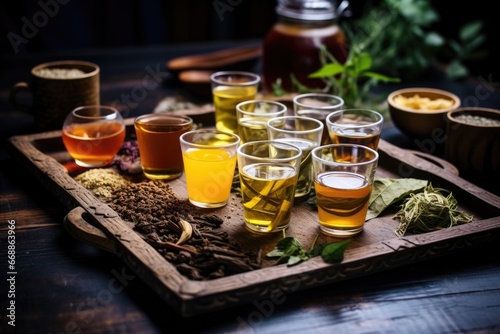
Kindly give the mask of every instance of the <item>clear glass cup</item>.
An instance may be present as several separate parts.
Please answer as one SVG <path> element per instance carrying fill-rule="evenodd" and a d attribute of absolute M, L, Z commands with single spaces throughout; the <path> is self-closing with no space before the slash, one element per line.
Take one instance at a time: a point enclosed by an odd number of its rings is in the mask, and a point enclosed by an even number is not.
<path fill-rule="evenodd" d="M 222 71 L 211 74 L 211 82 L 214 108 L 215 106 L 215 122 L 217 130 L 237 134 L 238 126 L 236 112 L 236 105 L 241 102 L 255 99 L 258 92 L 261 79 L 259 75 L 250 72 L 238 71 Z"/>
<path fill-rule="evenodd" d="M 314 118 L 321 121 L 324 124 L 322 140 L 322 145 L 331 144 L 330 137 L 327 130 L 326 119 L 329 114 L 335 111 L 343 109 L 345 106 L 344 100 L 340 97 L 335 95 L 324 93 L 306 93 L 304 94 L 299 94 L 293 98 L 294 112 L 295 116 L 302 116 Z"/>
<path fill-rule="evenodd" d="M 314 180 L 320 230 L 328 235 L 345 238 L 358 234 L 363 230 L 366 219 L 369 201 L 379 157 L 377 151 L 365 146 L 352 144 L 331 144 L 318 147 L 312 151 Z"/>
<path fill-rule="evenodd" d="M 239 103 L 236 107 L 237 111 L 238 129 L 238 133 L 241 139 L 241 143 L 260 140 L 268 140 L 267 127 L 267 121 L 272 118 L 276 117 L 285 116 L 287 109 L 286 105 L 277 101 L 265 100 L 251 100 Z"/>
<path fill-rule="evenodd" d="M 124 121 L 118 110 L 110 106 L 96 105 L 78 107 L 71 111 L 67 116 L 64 121 L 62 129 L 62 139 L 65 146 L 71 156 L 77 165 L 84 167 L 102 167 L 110 164 L 121 147 L 125 139 L 125 128 Z"/>
<path fill-rule="evenodd" d="M 313 183 L 312 164 L 311 151 L 315 148 L 321 145 L 324 126 L 322 122 L 314 118 L 298 116 L 284 116 L 271 119 L 267 123 L 268 136 L 270 140 L 285 142 L 299 147 L 302 151 L 302 157 L 300 165 L 300 170 L 295 195 L 297 197 L 301 197 L 309 194 L 311 190 Z"/>
<path fill-rule="evenodd" d="M 331 141 L 334 144 L 346 143 L 364 145 L 376 150 L 380 139 L 384 119 L 382 115 L 375 111 L 367 109 L 345 109 L 330 113 L 326 120 L 327 128 Z"/>
<path fill-rule="evenodd" d="M 193 128 L 193 121 L 189 116 L 175 115 L 171 115 L 167 113 L 155 113 L 142 115 L 134 119 L 134 124 L 139 150 L 142 169 L 145 176 L 151 179 L 162 179 L 167 180 L 176 178 L 182 175 L 183 171 L 183 162 L 179 139 L 179 136 Z"/>
<path fill-rule="evenodd" d="M 281 231 L 289 226 L 300 164 L 302 153 L 300 149 L 293 145 L 277 141 L 266 140 L 249 142 L 241 145 L 237 151 L 239 173 L 243 208 L 245 224 L 250 231 L 263 233 L 276 232 Z"/>
<path fill-rule="evenodd" d="M 189 200 L 193 205 L 204 208 L 217 208 L 226 205 L 229 199 L 235 171 L 237 158 L 236 151 L 240 143 L 240 139 L 237 135 L 217 130 L 207 129 L 188 131 L 180 136 L 180 143 L 184 164 L 184 171 L 186 180 L 187 190 Z"/>

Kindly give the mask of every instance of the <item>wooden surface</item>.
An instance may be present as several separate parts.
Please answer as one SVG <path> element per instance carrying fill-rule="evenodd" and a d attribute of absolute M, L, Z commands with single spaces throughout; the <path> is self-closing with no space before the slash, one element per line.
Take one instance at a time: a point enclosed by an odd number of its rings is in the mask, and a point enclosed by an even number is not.
<path fill-rule="evenodd" d="M 185 319 L 180 316 L 116 255 L 73 239 L 63 227 L 63 220 L 69 209 L 42 184 L 33 172 L 16 163 L 6 145 L 6 141 L 2 141 L 0 173 L 1 197 L 1 224 L 0 257 L 5 277 L 7 258 L 6 230 L 8 219 L 16 223 L 16 328 L 11 327 L 4 316 L 0 325 L 1 332 L 58 333 L 99 332 L 156 333 L 171 332 L 174 327 L 190 332 L 225 333 L 330 333 L 334 332 L 347 333 L 479 333 L 500 332 L 500 263 L 498 242 L 479 241 L 473 247 L 458 244 L 455 254 L 438 256 L 427 261 L 415 263 L 366 276 L 283 295 L 276 286 L 270 285 L 276 292 L 273 296 L 228 309 Z M 168 59 L 180 55 L 223 48 L 228 45 L 198 46 L 123 51 L 115 53 L 106 51 L 77 55 L 101 65 L 102 101 L 111 103 L 138 86 L 146 74 L 146 67 L 162 66 Z M 30 133 L 31 116 L 14 111 L 5 99 L 10 86 L 28 73 L 30 67 L 55 55 L 40 55 L 36 58 L 20 57 L 2 76 L 1 109 L 2 140 L 14 135 Z M 165 95 L 176 93 L 176 86 L 161 85 L 150 92 L 137 108 L 129 108 L 129 115 L 150 112 Z M 387 140 L 409 148 L 420 148 L 392 128 L 388 128 L 383 135 Z M 475 83 L 450 84 L 463 97 L 474 96 Z M 6 311 L 8 287 L 2 279 L 1 307 Z M 497 103 L 498 97 L 493 93 L 489 100 L 483 100 L 484 105 Z M 450 83 L 437 81 L 433 78 L 430 82 L 449 87 Z M 70 54 L 60 54 L 56 57 L 75 58 Z M 473 200 L 466 205 L 477 209 Z M 123 61 L 116 62 L 118 54 Z"/>

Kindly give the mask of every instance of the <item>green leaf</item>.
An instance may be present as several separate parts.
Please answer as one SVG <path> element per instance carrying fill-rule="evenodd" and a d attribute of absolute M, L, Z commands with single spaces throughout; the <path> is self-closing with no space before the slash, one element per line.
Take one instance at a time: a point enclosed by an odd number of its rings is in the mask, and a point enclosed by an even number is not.
<path fill-rule="evenodd" d="M 363 75 L 361 76 L 368 77 L 385 82 L 399 82 L 400 80 L 399 78 L 395 78 L 386 76 L 378 73 L 368 71 L 361 74 Z"/>
<path fill-rule="evenodd" d="M 443 37 L 439 34 L 435 32 L 429 32 L 431 33 L 427 33 L 425 37 L 425 44 L 432 47 L 440 47 L 444 45 L 445 43 L 445 41 Z"/>
<path fill-rule="evenodd" d="M 426 187 L 429 181 L 410 178 L 403 178 L 401 179 L 376 179 L 374 182 L 374 188 L 370 197 L 368 210 L 366 220 L 372 219 L 378 216 L 388 207 L 398 202 L 410 194 L 421 190 Z"/>
<path fill-rule="evenodd" d="M 322 249 L 321 256 L 325 262 L 330 263 L 338 263 L 342 262 L 344 255 L 344 253 L 350 241 L 350 239 L 345 240 L 340 242 L 336 242 L 328 244 Z"/>
<path fill-rule="evenodd" d="M 460 40 L 466 44 L 473 41 L 474 40 L 480 35 L 481 30 L 483 27 L 483 22 L 481 21 L 474 21 L 466 24 L 460 28 L 459 33 Z"/>
<path fill-rule="evenodd" d="M 337 75 L 343 72 L 345 68 L 342 64 L 336 62 L 334 63 L 329 63 L 325 65 L 317 71 L 310 74 L 309 77 L 312 78 L 321 78 L 333 76 Z"/>

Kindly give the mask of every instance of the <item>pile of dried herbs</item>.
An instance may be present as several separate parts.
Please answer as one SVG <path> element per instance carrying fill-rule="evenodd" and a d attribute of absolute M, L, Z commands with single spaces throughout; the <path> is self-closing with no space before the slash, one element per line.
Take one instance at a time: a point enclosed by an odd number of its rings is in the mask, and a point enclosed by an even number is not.
<path fill-rule="evenodd" d="M 410 194 L 410 197 L 406 199 L 394 217 L 399 219 L 400 223 L 395 232 L 398 237 L 402 238 L 407 230 L 417 233 L 421 233 L 444 229 L 457 225 L 471 222 L 474 217 L 458 209 L 458 203 L 451 192 L 441 188 L 433 188 L 430 183 L 420 192 Z"/>

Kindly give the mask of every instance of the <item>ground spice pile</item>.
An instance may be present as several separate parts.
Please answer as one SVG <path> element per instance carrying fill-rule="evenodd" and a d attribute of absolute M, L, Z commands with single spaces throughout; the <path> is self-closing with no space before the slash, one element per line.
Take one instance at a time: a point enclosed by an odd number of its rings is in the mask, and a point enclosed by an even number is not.
<path fill-rule="evenodd" d="M 176 197 L 170 186 L 166 182 L 153 180 L 144 180 L 118 189 L 112 196 L 107 204 L 119 214 L 122 219 L 134 223 L 135 229 L 144 240 L 152 246 L 171 263 L 176 266 L 180 273 L 194 280 L 206 280 L 254 270 L 259 268 L 259 255 L 248 252 L 244 252 L 239 245 L 231 241 L 227 233 L 219 228 L 224 220 L 215 215 L 208 215 L 197 212 L 187 201 L 182 201 Z"/>
<path fill-rule="evenodd" d="M 108 198 L 112 197 L 113 193 L 119 189 L 130 184 L 127 180 L 118 173 L 112 169 L 103 168 L 105 169 L 97 168 L 99 169 L 91 169 L 80 174 L 75 177 L 75 180 L 79 182 L 87 189 L 91 191 L 98 196 L 102 196 Z"/>

